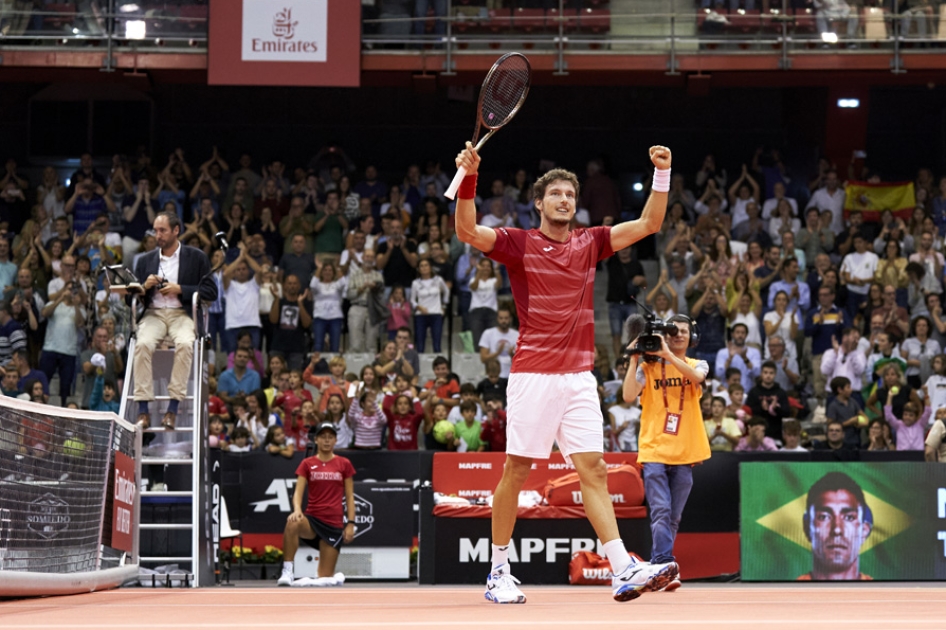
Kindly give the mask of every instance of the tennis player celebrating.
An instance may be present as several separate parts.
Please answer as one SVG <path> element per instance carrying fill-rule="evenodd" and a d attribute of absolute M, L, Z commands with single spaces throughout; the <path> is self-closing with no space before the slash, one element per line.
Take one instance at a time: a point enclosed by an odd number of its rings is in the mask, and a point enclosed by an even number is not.
<path fill-rule="evenodd" d="M 467 172 L 458 192 L 456 227 L 458 238 L 506 266 L 520 321 L 520 335 L 508 383 L 507 457 L 502 479 L 494 492 L 492 518 L 492 568 L 487 580 L 485 598 L 496 603 L 522 603 L 526 601 L 508 567 L 508 549 L 517 516 L 518 495 L 529 474 L 533 458 L 548 459 L 554 441 L 574 465 L 580 477 L 583 505 L 612 566 L 614 600 L 628 601 L 647 591 L 659 590 L 673 579 L 667 566 L 654 570 L 649 564 L 632 562 L 621 540 L 607 486 L 607 469 L 602 456 L 603 420 L 592 370 L 594 354 L 594 277 L 597 262 L 659 230 L 666 211 L 670 177 L 671 151 L 658 145 L 648 151 L 656 170 L 651 194 L 639 219 L 614 226 L 569 230 L 575 212 L 580 186 L 574 173 L 554 168 L 535 182 L 533 193 L 541 223 L 538 229 L 490 228 L 476 225 L 475 188 L 480 157 L 469 141 L 455 162 Z"/>
<path fill-rule="evenodd" d="M 349 459 L 334 454 L 337 437 L 337 428 L 331 422 L 324 422 L 317 427 L 315 441 L 317 448 L 316 455 L 302 460 L 297 469 L 297 483 L 292 499 L 293 511 L 288 518 L 284 532 L 284 561 L 281 575 L 277 582 L 277 586 L 289 586 L 293 585 L 294 569 L 293 559 L 298 548 L 300 538 L 317 541 L 319 553 L 318 576 L 315 585 L 337 585 L 341 579 L 334 574 L 341 545 L 352 541 L 356 532 L 353 476 L 356 472 Z M 301 504 L 308 488 L 308 501 L 304 512 Z M 346 513 L 342 511 L 343 499 Z"/>

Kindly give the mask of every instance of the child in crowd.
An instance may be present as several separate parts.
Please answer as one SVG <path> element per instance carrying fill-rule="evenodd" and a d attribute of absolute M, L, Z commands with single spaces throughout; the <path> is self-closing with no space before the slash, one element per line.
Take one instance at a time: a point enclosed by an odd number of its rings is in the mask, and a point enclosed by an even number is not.
<path fill-rule="evenodd" d="M 211 448 L 219 448 L 223 450 L 228 450 L 228 445 L 227 436 L 225 430 L 225 426 L 221 417 L 217 415 L 210 415 L 208 421 L 208 443 Z"/>
<path fill-rule="evenodd" d="M 94 411 L 110 411 L 117 414 L 120 409 L 120 404 L 117 398 L 117 387 L 115 381 L 111 379 L 106 380 L 104 376 L 104 372 L 106 364 L 105 356 L 99 353 L 95 353 L 91 358 L 91 362 L 95 369 L 95 379 L 89 401 L 89 408 Z"/>
<path fill-rule="evenodd" d="M 714 396 L 711 400 L 710 407 L 711 415 L 710 419 L 704 420 L 704 427 L 710 442 L 710 450 L 723 451 L 732 451 L 739 443 L 743 433 L 733 417 L 728 415 L 725 402 L 721 396 Z"/>
<path fill-rule="evenodd" d="M 832 379 L 829 385 L 835 398 L 827 407 L 826 416 L 827 420 L 837 420 L 843 425 L 845 433 L 844 440 L 847 445 L 857 447 L 861 445 L 860 429 L 862 418 L 866 419 L 860 405 L 852 395 L 852 382 L 846 377 L 840 376 Z"/>
<path fill-rule="evenodd" d="M 446 433 L 444 443 L 435 439 L 433 429 L 438 422 L 443 421 L 447 421 L 448 409 L 447 405 L 442 402 L 432 403 L 431 399 L 427 398 L 424 403 L 425 417 L 425 427 L 430 426 L 431 430 L 428 434 L 425 430 L 425 450 L 448 450 L 449 446 L 455 439 L 454 431 L 452 430 Z"/>
<path fill-rule="evenodd" d="M 230 436 L 231 442 L 227 450 L 232 453 L 245 453 L 253 450 L 253 445 L 251 442 L 251 433 L 246 427 L 238 426 Z"/>
<path fill-rule="evenodd" d="M 748 432 L 747 436 L 740 438 L 734 450 L 737 452 L 753 452 L 774 451 L 778 451 L 778 446 L 772 438 L 766 436 L 767 422 L 764 418 L 758 417 L 753 417 L 747 423 Z"/>
<path fill-rule="evenodd" d="M 220 416 L 224 423 L 230 422 L 229 412 L 223 400 L 216 395 L 217 391 L 217 380 L 215 376 L 208 376 L 208 414 Z"/>
<path fill-rule="evenodd" d="M 354 433 L 354 440 L 352 448 L 363 450 L 377 450 L 382 448 L 383 435 L 387 419 L 377 401 L 377 393 L 371 390 L 365 390 L 358 399 L 352 401 L 347 415 L 348 421 Z M 341 401 L 338 396 L 333 394 L 331 404 L 336 408 Z"/>
<path fill-rule="evenodd" d="M 278 426 L 271 426 L 268 431 L 263 446 L 265 451 L 273 455 L 280 455 L 290 460 L 293 456 L 295 451 L 294 443 L 288 441 L 285 433 L 282 427 Z"/>
<path fill-rule="evenodd" d="M 343 449 L 350 448 L 354 439 L 353 425 L 348 421 L 345 400 L 336 393 L 330 396 L 324 413 L 318 413 L 314 403 L 308 402 L 303 404 L 302 411 L 303 422 L 307 430 L 317 424 L 330 423 L 337 427 L 336 448 Z"/>
<path fill-rule="evenodd" d="M 730 403 L 726 408 L 724 415 L 734 419 L 742 435 L 746 434 L 746 428 L 744 423 L 745 419 L 751 415 L 751 412 L 745 404 L 745 391 L 742 383 L 735 383 L 730 386 L 729 392 Z"/>
<path fill-rule="evenodd" d="M 783 421 L 782 432 L 783 445 L 779 450 L 782 452 L 808 452 L 808 450 L 801 445 L 801 424 L 796 420 L 791 419 Z"/>
<path fill-rule="evenodd" d="M 482 424 L 480 438 L 481 442 L 480 450 L 488 450 L 494 452 L 506 452 L 506 429 L 507 419 L 502 398 L 497 394 L 491 393 L 484 396 L 484 403 L 486 410 L 486 416 Z"/>
<path fill-rule="evenodd" d="M 476 392 L 476 387 L 471 383 L 465 383 L 460 386 L 460 400 L 461 404 L 468 401 L 474 403 L 476 411 L 474 416 L 477 422 L 481 422 L 484 416 L 483 410 Z M 463 418 L 460 406 L 456 406 L 450 409 L 447 419 L 454 423 L 460 422 Z"/>
<path fill-rule="evenodd" d="M 351 383 L 345 379 L 345 372 L 347 367 L 345 359 L 340 355 L 331 358 L 328 363 L 330 375 L 326 376 L 315 376 L 313 372 L 320 359 L 320 353 L 314 352 L 311 357 L 310 363 L 303 373 L 303 380 L 317 389 L 321 394 L 321 399 L 319 405 L 319 411 L 324 413 L 330 395 L 340 395 L 347 406 L 347 393 Z"/>
<path fill-rule="evenodd" d="M 394 285 L 391 291 L 387 306 L 390 314 L 387 322 L 388 340 L 394 340 L 398 329 L 402 327 L 411 328 L 411 320 L 412 308 L 410 302 L 406 300 L 404 287 L 398 285 Z"/>
<path fill-rule="evenodd" d="M 312 395 L 304 386 L 303 373 L 297 370 L 294 370 L 289 373 L 289 388 L 275 397 L 275 405 L 283 410 L 283 417 L 291 417 L 300 406 L 304 400 L 312 401 Z"/>
<path fill-rule="evenodd" d="M 387 445 L 389 450 L 418 450 L 418 428 L 423 424 L 425 434 L 430 433 L 431 428 L 419 400 L 410 398 L 407 394 L 401 394 L 384 397 L 382 405 L 387 421 L 388 435 Z"/>
<path fill-rule="evenodd" d="M 638 452 L 638 437 L 640 426 L 641 410 L 639 406 L 623 400 L 623 388 L 617 388 L 615 404 L 607 409 L 611 440 L 611 450 L 625 452 Z"/>
<path fill-rule="evenodd" d="M 475 452 L 481 450 L 481 426 L 476 417 L 477 407 L 476 403 L 467 399 L 459 405 L 460 412 L 462 416 L 462 421 L 454 423 L 454 439 L 450 450 L 456 450 L 459 452 Z"/>
<path fill-rule="evenodd" d="M 939 410 L 946 408 L 946 354 L 940 354 L 933 357 L 930 363 L 930 366 L 933 373 L 927 380 L 922 388 L 925 399 L 925 404 L 933 409 Z"/>
<path fill-rule="evenodd" d="M 917 450 L 924 451 L 924 440 L 926 425 L 932 411 L 931 406 L 925 406 L 922 415 L 914 402 L 909 402 L 904 405 L 902 419 L 898 418 L 893 414 L 892 406 L 895 393 L 892 387 L 888 392 L 887 401 L 884 407 L 885 418 L 897 435 L 896 442 L 896 450 L 900 451 L 911 450 Z"/>
<path fill-rule="evenodd" d="M 875 418 L 870 422 L 868 430 L 868 440 L 863 449 L 870 451 L 890 451 L 895 450 L 895 446 L 889 437 L 890 433 L 890 428 L 888 423 L 882 418 Z"/>

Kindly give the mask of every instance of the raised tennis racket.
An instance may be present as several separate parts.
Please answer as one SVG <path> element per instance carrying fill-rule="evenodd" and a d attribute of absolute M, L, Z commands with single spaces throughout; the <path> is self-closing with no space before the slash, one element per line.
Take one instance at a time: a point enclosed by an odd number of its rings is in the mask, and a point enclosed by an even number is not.
<path fill-rule="evenodd" d="M 519 110 L 524 102 L 529 90 L 531 79 L 531 67 L 527 58 L 519 53 L 507 53 L 496 61 L 485 77 L 479 96 L 475 131 L 471 141 L 478 151 L 494 133 L 509 122 Z M 466 170 L 461 166 L 444 196 L 454 200 L 458 188 L 466 174 Z M 479 139 L 482 128 L 490 130 L 486 135 Z"/>

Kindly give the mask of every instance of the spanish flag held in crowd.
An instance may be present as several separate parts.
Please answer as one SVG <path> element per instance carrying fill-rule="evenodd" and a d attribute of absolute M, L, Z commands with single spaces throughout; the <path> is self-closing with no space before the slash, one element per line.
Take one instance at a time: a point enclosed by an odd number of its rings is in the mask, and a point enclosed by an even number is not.
<path fill-rule="evenodd" d="M 846 218 L 852 210 L 858 210 L 862 212 L 864 221 L 879 221 L 881 212 L 890 209 L 896 217 L 908 220 L 916 205 L 914 182 L 884 182 L 874 183 L 855 181 L 849 181 L 845 188 L 845 200 L 844 209 Z"/>

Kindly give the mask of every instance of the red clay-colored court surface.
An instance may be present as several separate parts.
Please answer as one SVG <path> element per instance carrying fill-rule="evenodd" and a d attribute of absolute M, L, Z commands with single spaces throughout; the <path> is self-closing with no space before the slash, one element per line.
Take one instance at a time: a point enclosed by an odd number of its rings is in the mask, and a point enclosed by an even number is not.
<path fill-rule="evenodd" d="M 752 628 L 804 630 L 848 628 L 864 630 L 946 629 L 946 585 L 928 583 L 839 585 L 685 584 L 678 592 L 646 594 L 631 603 L 614 603 L 607 587 L 524 587 L 529 602 L 524 605 L 494 605 L 483 600 L 481 587 L 465 586 L 422 587 L 409 585 L 351 583 L 334 589 L 255 588 L 155 589 L 133 588 L 74 596 L 0 602 L 0 629 L 119 628 L 123 630 L 213 628 L 262 630 L 268 628 L 338 629 L 375 628 L 633 628 Z"/>

